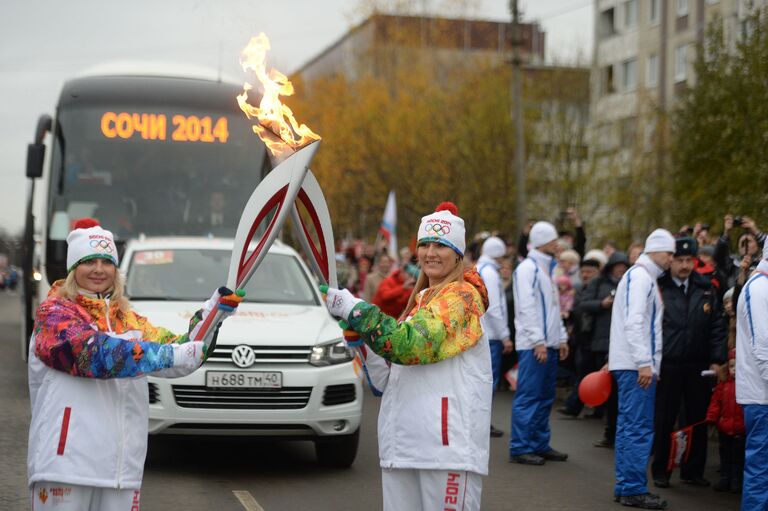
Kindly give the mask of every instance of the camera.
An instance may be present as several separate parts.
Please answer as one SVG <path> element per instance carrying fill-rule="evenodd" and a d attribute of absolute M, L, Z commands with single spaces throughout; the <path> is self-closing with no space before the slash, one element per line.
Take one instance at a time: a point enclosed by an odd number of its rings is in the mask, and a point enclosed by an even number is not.
<path fill-rule="evenodd" d="M 741 216 L 737 216 L 733 218 L 733 225 L 736 226 L 741 226 L 743 222 L 743 218 Z"/>

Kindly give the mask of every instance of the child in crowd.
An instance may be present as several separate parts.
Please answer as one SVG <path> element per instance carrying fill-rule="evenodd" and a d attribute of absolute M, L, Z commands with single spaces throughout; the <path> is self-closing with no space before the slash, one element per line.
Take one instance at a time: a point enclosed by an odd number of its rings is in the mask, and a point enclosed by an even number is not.
<path fill-rule="evenodd" d="M 745 427 L 743 409 L 736 401 L 735 362 L 735 348 L 729 351 L 729 357 L 726 380 L 719 383 L 715 389 L 707 412 L 706 419 L 708 423 L 715 424 L 719 432 L 720 471 L 720 481 L 713 486 L 714 491 L 730 491 L 736 493 L 741 491 L 743 477 L 745 450 Z"/>
<path fill-rule="evenodd" d="M 567 275 L 559 275 L 555 280 L 559 292 L 559 296 L 561 315 L 565 318 L 569 317 L 570 313 L 573 308 L 575 296 L 575 290 L 571 278 Z"/>

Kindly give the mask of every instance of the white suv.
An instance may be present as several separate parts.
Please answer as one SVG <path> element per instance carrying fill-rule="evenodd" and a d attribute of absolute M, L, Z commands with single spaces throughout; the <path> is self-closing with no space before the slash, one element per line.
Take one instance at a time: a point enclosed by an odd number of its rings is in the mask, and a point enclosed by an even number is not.
<path fill-rule="evenodd" d="M 246 288 L 247 296 L 234 316 L 226 320 L 219 332 L 215 351 L 199 370 L 186 377 L 175 379 L 149 378 L 150 411 L 149 432 L 155 434 L 206 435 L 248 435 L 314 441 L 319 463 L 329 466 L 350 466 L 356 456 L 363 399 L 360 370 L 352 352 L 343 342 L 341 330 L 325 308 L 315 280 L 296 252 L 284 244 L 275 242 Z M 190 318 L 216 288 L 225 284 L 233 240 L 198 238 L 145 238 L 128 243 L 121 267 L 127 277 L 126 291 L 135 310 L 148 318 L 156 326 L 162 326 L 176 333 L 186 332 Z"/>

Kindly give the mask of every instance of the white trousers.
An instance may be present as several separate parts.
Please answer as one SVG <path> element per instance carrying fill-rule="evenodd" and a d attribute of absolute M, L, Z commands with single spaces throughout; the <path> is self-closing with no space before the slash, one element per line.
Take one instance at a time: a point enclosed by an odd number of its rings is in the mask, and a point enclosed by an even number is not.
<path fill-rule="evenodd" d="M 140 490 L 104 488 L 49 482 L 36 482 L 31 491 L 32 511 L 140 511 Z"/>
<path fill-rule="evenodd" d="M 445 470 L 389 469 L 382 469 L 383 511 L 479 511 L 482 491 L 482 476 L 474 472 Z"/>

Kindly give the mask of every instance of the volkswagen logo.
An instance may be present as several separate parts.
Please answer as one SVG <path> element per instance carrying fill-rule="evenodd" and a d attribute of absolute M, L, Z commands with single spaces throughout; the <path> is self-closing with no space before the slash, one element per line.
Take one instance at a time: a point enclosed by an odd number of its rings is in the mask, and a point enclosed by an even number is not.
<path fill-rule="evenodd" d="M 255 362 L 256 357 L 252 349 L 247 345 L 239 345 L 235 347 L 232 353 L 232 359 L 235 365 L 241 368 L 247 368 L 253 365 Z"/>

